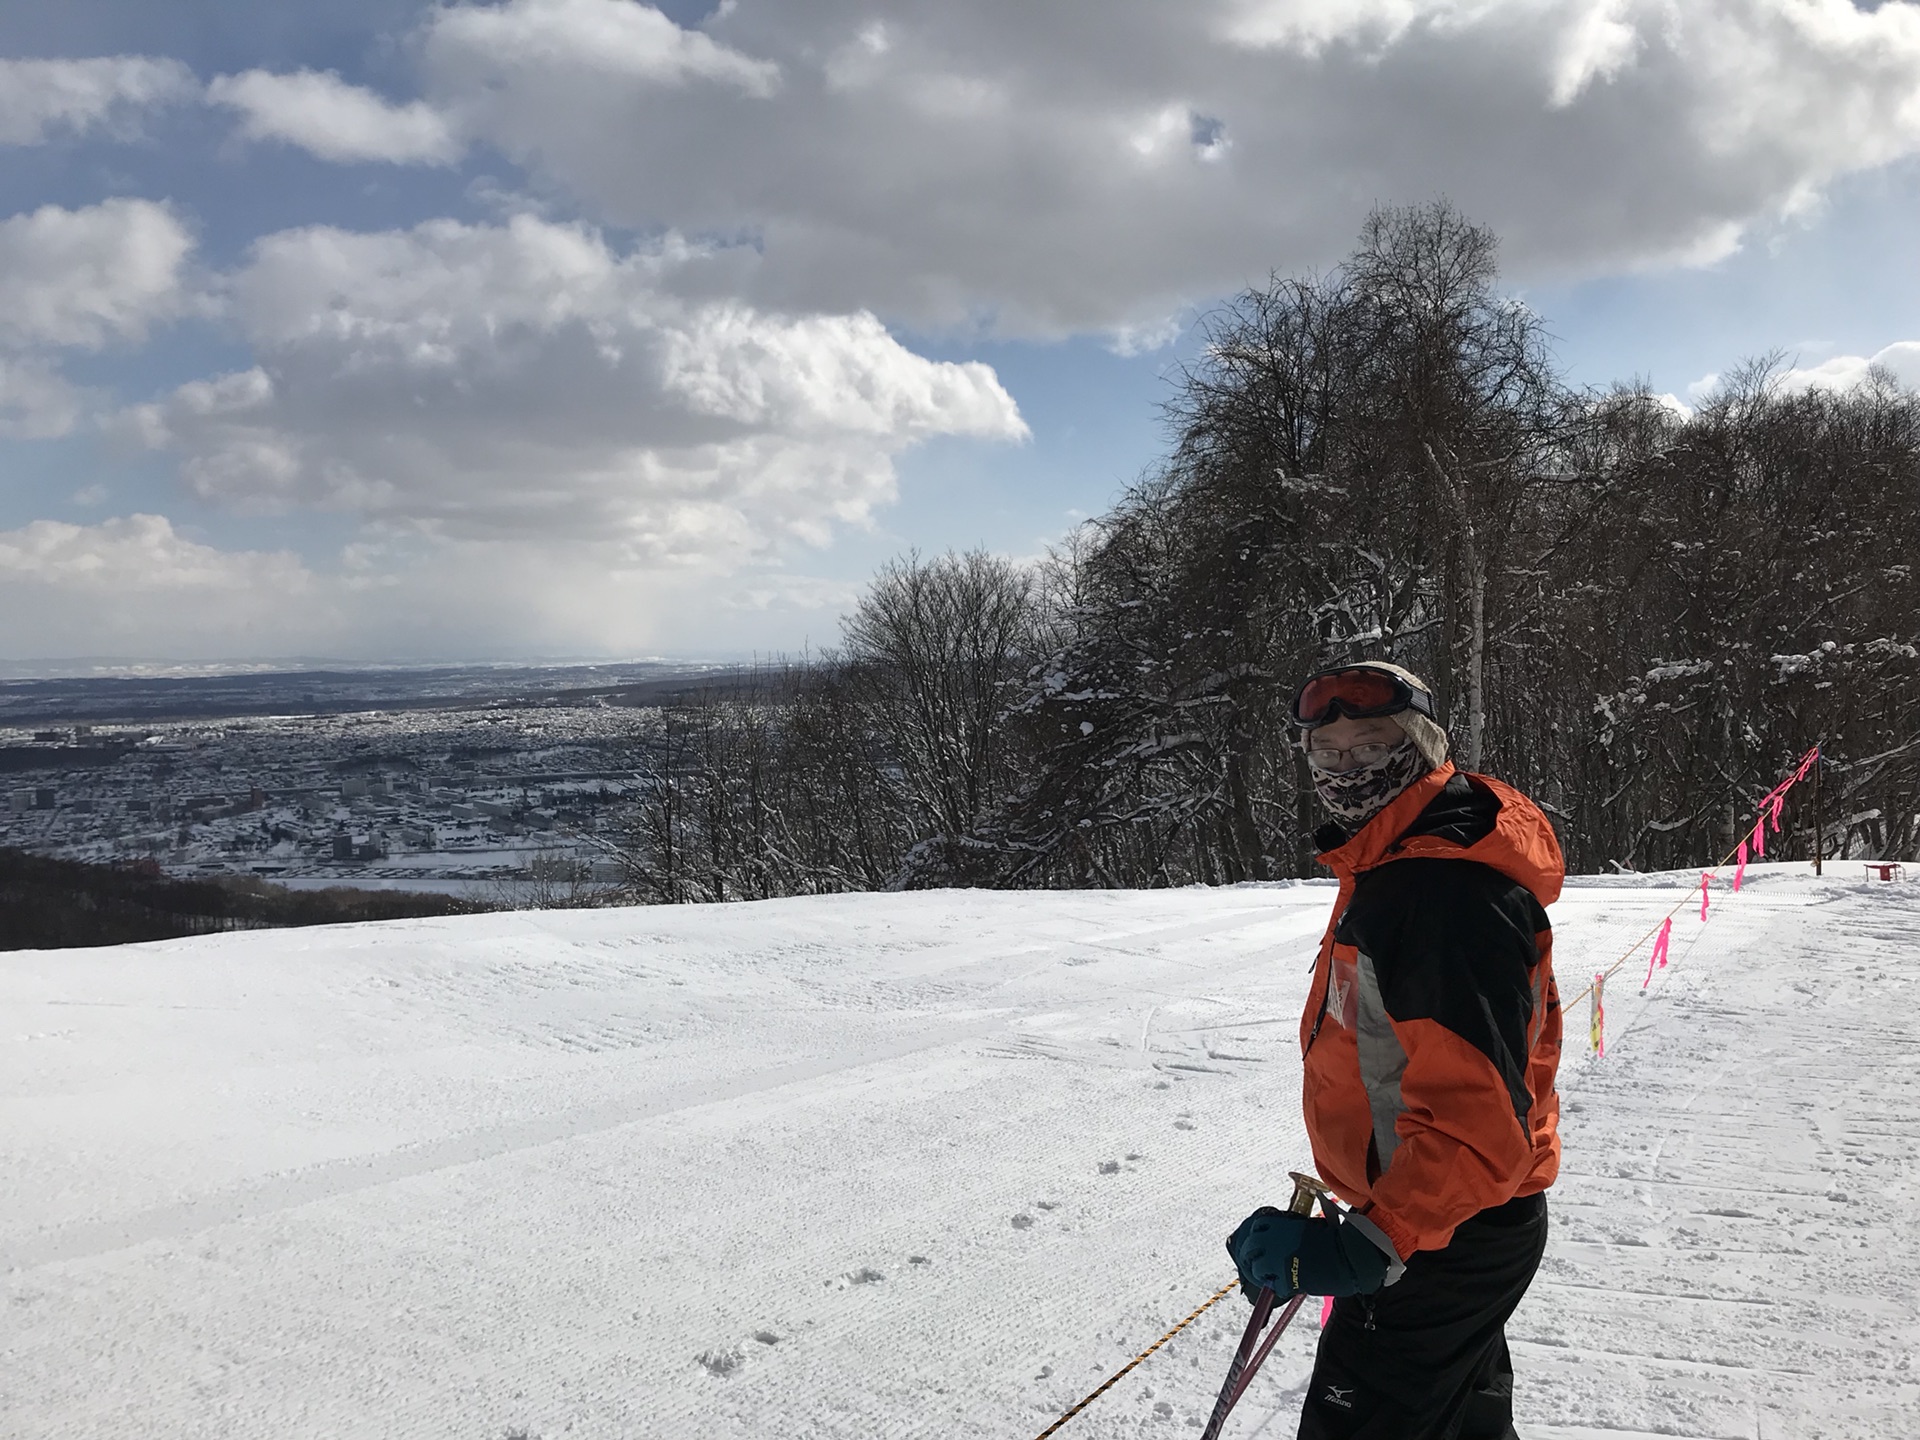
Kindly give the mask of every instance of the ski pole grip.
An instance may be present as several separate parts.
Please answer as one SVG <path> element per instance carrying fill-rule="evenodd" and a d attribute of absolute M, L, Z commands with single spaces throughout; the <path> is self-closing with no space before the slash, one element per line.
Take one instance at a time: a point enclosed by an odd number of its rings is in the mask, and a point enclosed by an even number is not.
<path fill-rule="evenodd" d="M 1311 1215 L 1316 1201 L 1331 1197 L 1331 1191 L 1315 1177 L 1299 1172 L 1288 1172 L 1294 1184 L 1294 1192 L 1288 1208 L 1291 1214 Z"/>

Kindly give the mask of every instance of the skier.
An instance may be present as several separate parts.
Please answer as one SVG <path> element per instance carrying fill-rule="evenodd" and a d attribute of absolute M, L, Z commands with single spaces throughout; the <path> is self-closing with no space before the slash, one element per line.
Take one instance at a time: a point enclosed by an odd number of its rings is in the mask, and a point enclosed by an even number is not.
<path fill-rule="evenodd" d="M 1308 677 L 1291 706 L 1318 796 L 1333 818 L 1314 838 L 1340 886 L 1302 1018 L 1303 1108 L 1317 1169 L 1350 1208 L 1343 1221 L 1260 1208 L 1237 1228 L 1227 1244 L 1246 1288 L 1338 1297 L 1320 1343 L 1298 1433 L 1302 1440 L 1495 1440 L 1512 1436 L 1512 1369 L 1503 1329 L 1538 1268 L 1548 1231 L 1545 1192 L 1556 1177 L 1560 1151 L 1555 1077 L 1562 1038 L 1545 907 L 1558 897 L 1565 869 L 1553 829 L 1537 805 L 1497 779 L 1455 771 L 1428 686 L 1407 670 L 1381 662 L 1361 662 Z"/>

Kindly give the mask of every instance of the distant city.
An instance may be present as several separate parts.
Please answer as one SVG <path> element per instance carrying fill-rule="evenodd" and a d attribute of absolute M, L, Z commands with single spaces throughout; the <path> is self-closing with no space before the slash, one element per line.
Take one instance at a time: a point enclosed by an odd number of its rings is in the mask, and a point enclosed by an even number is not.
<path fill-rule="evenodd" d="M 723 676 L 718 669 L 631 664 L 554 668 L 451 667 L 427 670 L 0 682 L 0 845 L 68 859 L 127 865 L 177 876 L 252 875 L 296 887 L 347 885 L 505 897 L 529 883 L 613 884 L 622 877 L 618 851 L 650 773 L 645 712 Z"/>

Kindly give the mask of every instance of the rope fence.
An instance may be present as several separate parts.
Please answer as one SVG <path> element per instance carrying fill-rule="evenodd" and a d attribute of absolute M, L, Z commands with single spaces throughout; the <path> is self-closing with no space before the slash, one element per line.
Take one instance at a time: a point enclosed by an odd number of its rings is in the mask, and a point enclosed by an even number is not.
<path fill-rule="evenodd" d="M 1768 827 L 1776 834 L 1780 831 L 1780 818 L 1787 793 L 1819 765 L 1822 751 L 1818 744 L 1804 754 L 1793 771 L 1762 798 L 1754 825 L 1717 861 L 1702 874 L 1700 885 L 1686 892 L 1654 925 L 1582 990 L 1562 1004 L 1563 1013 L 1593 995 L 1597 989 L 1604 991 L 1604 982 L 1625 966 L 1650 941 L 1656 942 L 1649 966 L 1649 982 L 1656 960 L 1660 968 L 1667 967 L 1666 943 L 1674 918 L 1699 895 L 1703 923 L 1707 917 L 1710 886 L 1719 871 L 1731 863 L 1738 863 L 1732 889 L 1738 893 L 1749 858 L 1764 857 Z"/>

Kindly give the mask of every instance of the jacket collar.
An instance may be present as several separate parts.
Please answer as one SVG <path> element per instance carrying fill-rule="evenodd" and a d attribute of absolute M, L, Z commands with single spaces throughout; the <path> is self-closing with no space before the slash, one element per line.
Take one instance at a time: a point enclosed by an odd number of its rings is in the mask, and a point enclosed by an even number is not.
<path fill-rule="evenodd" d="M 1344 881 L 1383 862 L 1388 850 L 1436 797 L 1455 773 L 1455 766 L 1449 761 L 1415 781 L 1345 842 L 1321 853 L 1318 859 Z"/>

